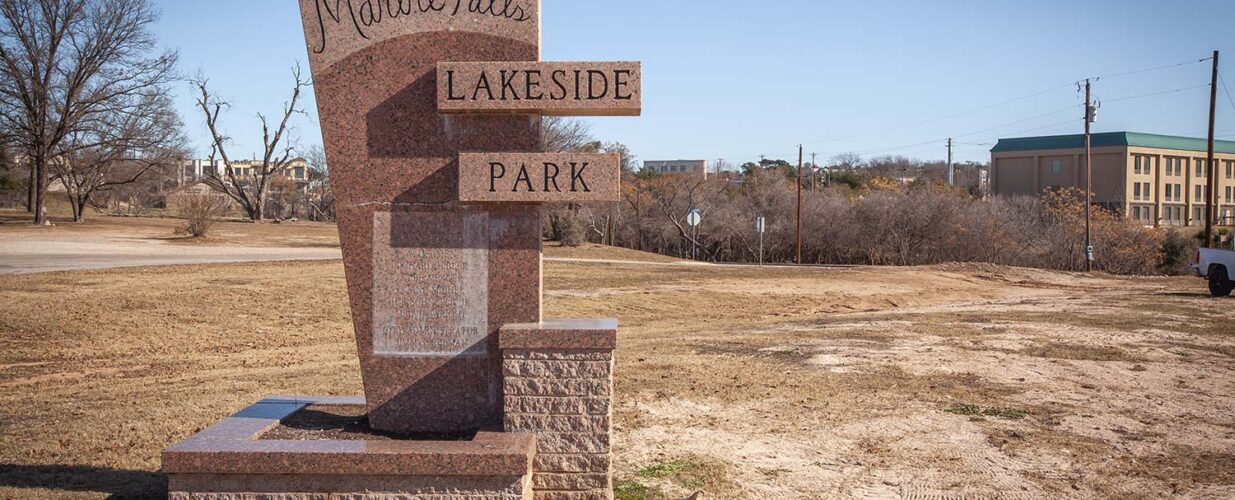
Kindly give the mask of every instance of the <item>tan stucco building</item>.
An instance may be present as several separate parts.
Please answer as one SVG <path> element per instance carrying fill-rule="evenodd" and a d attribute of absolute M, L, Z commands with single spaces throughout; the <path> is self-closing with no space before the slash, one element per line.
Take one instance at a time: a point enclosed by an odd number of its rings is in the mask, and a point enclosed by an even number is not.
<path fill-rule="evenodd" d="M 1124 132 L 1096 134 L 1092 135 L 1094 202 L 1147 225 L 1162 226 L 1182 226 L 1203 225 L 1207 178 L 1205 168 L 1207 143 L 1205 139 Z M 1084 136 L 1074 135 L 1001 139 L 992 150 L 991 192 L 996 195 L 1037 195 L 1048 190 L 1070 188 L 1085 189 Z M 1215 145 L 1217 207 L 1216 214 L 1221 225 L 1235 225 L 1235 141 L 1217 141 Z"/>
<path fill-rule="evenodd" d="M 669 161 L 644 161 L 644 168 L 663 175 L 685 174 L 700 175 L 706 179 L 709 174 L 709 163 L 705 160 L 673 160 Z"/>

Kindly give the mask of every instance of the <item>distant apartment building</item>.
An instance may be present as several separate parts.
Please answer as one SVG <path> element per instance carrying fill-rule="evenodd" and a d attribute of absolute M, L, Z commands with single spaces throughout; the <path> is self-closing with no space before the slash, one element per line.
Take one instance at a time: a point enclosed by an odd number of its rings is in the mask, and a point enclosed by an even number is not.
<path fill-rule="evenodd" d="M 708 175 L 709 165 L 706 160 L 672 160 L 670 161 L 644 161 L 644 168 L 663 175 L 684 174 L 689 174 L 700 175 L 706 179 Z"/>
<path fill-rule="evenodd" d="M 1206 139 L 1126 132 L 1092 134 L 1092 169 L 1094 202 L 1148 226 L 1187 226 L 1204 225 L 1205 200 L 1208 192 L 1207 143 Z M 1052 136 L 1001 139 L 992 150 L 990 189 L 994 195 L 1038 195 L 1045 191 L 1070 188 L 1085 189 L 1084 135 L 1079 135 Z M 1215 141 L 1217 214 L 1219 224 L 1235 225 L 1235 141 Z"/>
<path fill-rule="evenodd" d="M 201 179 L 206 176 L 211 172 L 222 172 L 222 161 L 218 160 L 213 161 L 209 160 L 186 160 L 180 174 L 180 184 L 191 183 Z"/>
<path fill-rule="evenodd" d="M 181 181 L 185 184 L 200 180 L 213 172 L 225 177 L 223 162 L 219 160 L 187 160 L 184 164 Z M 284 176 L 301 185 L 307 184 L 309 180 L 309 170 L 307 161 L 298 157 L 290 161 Z M 232 161 L 231 165 L 234 175 L 241 178 L 253 176 L 255 171 L 261 167 L 261 161 Z"/>

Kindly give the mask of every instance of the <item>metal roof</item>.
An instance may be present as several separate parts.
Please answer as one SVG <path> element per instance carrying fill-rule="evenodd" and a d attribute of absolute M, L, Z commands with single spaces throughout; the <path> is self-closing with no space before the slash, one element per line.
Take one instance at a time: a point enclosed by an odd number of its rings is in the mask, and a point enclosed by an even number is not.
<path fill-rule="evenodd" d="M 1200 152 L 1207 152 L 1207 139 L 1129 132 L 1092 133 L 1091 143 L 1093 148 L 1123 146 L 1127 146 Z M 991 153 L 1040 150 L 1075 149 L 1084 148 L 1084 136 L 1080 134 L 1070 135 L 1048 136 L 1000 139 Z M 1235 141 L 1226 141 L 1216 140 L 1214 152 L 1221 153 L 1235 154 Z"/>

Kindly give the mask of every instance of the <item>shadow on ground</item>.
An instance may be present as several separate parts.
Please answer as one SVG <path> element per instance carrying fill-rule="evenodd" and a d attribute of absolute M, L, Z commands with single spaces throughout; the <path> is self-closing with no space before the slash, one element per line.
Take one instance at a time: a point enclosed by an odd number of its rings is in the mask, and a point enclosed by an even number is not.
<path fill-rule="evenodd" d="M 121 470 L 112 468 L 77 465 L 24 465 L 0 464 L 0 487 L 7 487 L 84 492 L 96 492 L 110 494 L 109 498 L 119 499 L 136 498 L 165 498 L 167 493 L 167 481 L 165 475 L 146 471 Z"/>

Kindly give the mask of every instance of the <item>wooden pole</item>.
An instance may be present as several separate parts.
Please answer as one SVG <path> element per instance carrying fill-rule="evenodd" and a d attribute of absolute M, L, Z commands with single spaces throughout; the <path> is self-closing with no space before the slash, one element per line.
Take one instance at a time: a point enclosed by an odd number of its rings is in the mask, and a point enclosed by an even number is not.
<path fill-rule="evenodd" d="M 1215 50 L 1213 54 L 1213 65 L 1211 85 L 1211 96 L 1209 112 L 1206 179 L 1205 214 L 1205 219 L 1204 247 L 1208 248 L 1212 245 L 1214 229 L 1214 204 L 1216 196 L 1216 181 L 1217 169 L 1215 163 L 1215 127 L 1219 57 L 1219 51 Z"/>
<path fill-rule="evenodd" d="M 799 159 L 797 181 L 797 264 L 802 265 L 802 195 L 803 173 L 804 149 L 800 144 L 799 149 Z"/>
<path fill-rule="evenodd" d="M 949 137 L 947 144 L 947 173 L 948 183 L 950 187 L 955 187 L 955 173 L 953 163 L 953 139 Z"/>
<path fill-rule="evenodd" d="M 1091 126 L 1094 116 L 1094 111 L 1092 104 L 1090 80 L 1086 79 L 1085 87 L 1085 155 L 1086 181 L 1085 188 L 1085 225 L 1086 229 L 1085 246 L 1086 272 L 1093 272 L 1093 251 L 1091 215 L 1092 194 L 1093 190 L 1092 181 L 1092 155 Z"/>

